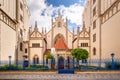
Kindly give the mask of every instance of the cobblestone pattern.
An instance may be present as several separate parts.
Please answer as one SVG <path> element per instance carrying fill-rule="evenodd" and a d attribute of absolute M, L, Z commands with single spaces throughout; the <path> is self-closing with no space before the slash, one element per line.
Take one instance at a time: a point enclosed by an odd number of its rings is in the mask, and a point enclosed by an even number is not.
<path fill-rule="evenodd" d="M 5 79 L 9 79 L 14 80 L 12 79 L 19 80 L 120 80 L 120 74 L 39 74 L 33 75 L 35 74 L 31 75 L 33 74 L 25 74 L 27 75 L 22 74 L 10 75 L 6 74 L 8 75 L 1 74 L 0 77 L 1 80 Z"/>

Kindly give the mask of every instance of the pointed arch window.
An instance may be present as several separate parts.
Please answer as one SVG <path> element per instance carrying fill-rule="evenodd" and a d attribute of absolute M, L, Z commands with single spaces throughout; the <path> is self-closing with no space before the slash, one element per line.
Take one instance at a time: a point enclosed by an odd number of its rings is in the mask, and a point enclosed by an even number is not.
<path fill-rule="evenodd" d="M 23 45 L 21 41 L 20 46 L 20 51 L 24 50 L 23 49 Z"/>
<path fill-rule="evenodd" d="M 93 55 L 96 55 L 96 48 L 93 48 Z"/>

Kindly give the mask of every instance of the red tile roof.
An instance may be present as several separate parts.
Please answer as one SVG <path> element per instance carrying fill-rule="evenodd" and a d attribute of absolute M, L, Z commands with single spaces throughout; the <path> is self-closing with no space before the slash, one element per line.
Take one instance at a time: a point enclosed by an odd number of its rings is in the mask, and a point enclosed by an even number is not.
<path fill-rule="evenodd" d="M 56 50 L 57 49 L 68 49 L 68 46 L 67 46 L 62 38 L 59 38 L 54 46 Z"/>

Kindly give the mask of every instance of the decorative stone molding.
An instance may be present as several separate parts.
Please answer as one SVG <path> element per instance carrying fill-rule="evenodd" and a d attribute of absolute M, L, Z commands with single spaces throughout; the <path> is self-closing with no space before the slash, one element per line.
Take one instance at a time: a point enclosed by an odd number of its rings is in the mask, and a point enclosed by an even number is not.
<path fill-rule="evenodd" d="M 16 23 L 18 23 L 11 18 L 1 9 L 0 10 L 0 20 L 6 24 L 14 30 L 16 30 Z"/>
<path fill-rule="evenodd" d="M 102 24 L 106 22 L 108 20 L 114 15 L 120 11 L 120 0 L 116 0 L 116 2 L 114 2 L 112 6 L 106 10 L 102 15 L 101 13 Z"/>

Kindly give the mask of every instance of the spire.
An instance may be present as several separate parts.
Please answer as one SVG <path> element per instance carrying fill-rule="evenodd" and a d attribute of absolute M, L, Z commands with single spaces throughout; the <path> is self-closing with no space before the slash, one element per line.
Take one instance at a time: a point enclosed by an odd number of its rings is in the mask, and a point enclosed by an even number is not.
<path fill-rule="evenodd" d="M 34 30 L 38 31 L 37 22 L 36 20 L 35 22 L 35 26 Z"/>
<path fill-rule="evenodd" d="M 66 26 L 68 29 L 68 20 L 66 16 Z"/>
<path fill-rule="evenodd" d="M 83 25 L 82 30 L 85 31 L 86 30 L 85 26 L 85 22 L 83 20 Z"/>
<path fill-rule="evenodd" d="M 58 18 L 61 18 L 62 16 L 59 10 L 58 12 Z"/>
<path fill-rule="evenodd" d="M 73 35 L 74 33 L 74 26 L 73 28 Z"/>
<path fill-rule="evenodd" d="M 46 33 L 46 26 L 45 28 L 45 35 Z"/>
<path fill-rule="evenodd" d="M 42 34 L 44 34 L 44 28 L 42 26 Z"/>
<path fill-rule="evenodd" d="M 53 26 L 53 17 L 51 17 L 51 18 L 52 28 Z"/>
<path fill-rule="evenodd" d="M 80 27 L 77 27 L 77 33 L 81 32 L 80 31 Z"/>

